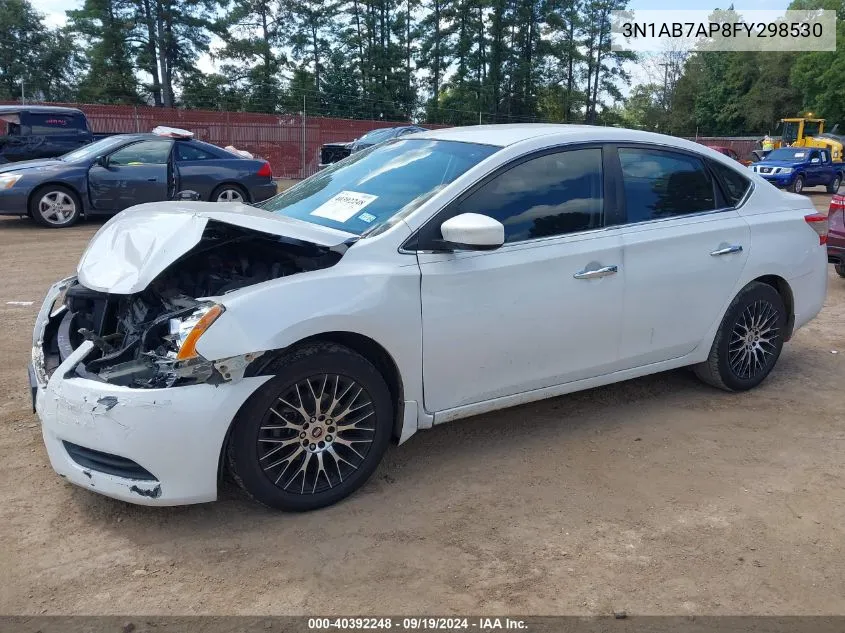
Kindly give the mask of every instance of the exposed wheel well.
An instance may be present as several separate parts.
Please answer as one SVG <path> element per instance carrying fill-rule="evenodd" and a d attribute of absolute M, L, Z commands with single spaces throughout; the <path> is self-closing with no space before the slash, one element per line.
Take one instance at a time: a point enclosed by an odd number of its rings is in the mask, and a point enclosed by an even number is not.
<path fill-rule="evenodd" d="M 787 341 L 792 337 L 795 319 L 794 306 L 794 298 L 791 288 L 786 280 L 776 275 L 767 275 L 758 278 L 752 281 L 764 283 L 772 287 L 778 292 L 782 299 L 787 310 L 788 315 L 786 336 L 783 339 Z"/>
<path fill-rule="evenodd" d="M 352 332 L 327 332 L 300 340 L 286 348 L 266 352 L 252 363 L 246 371 L 245 376 L 257 376 L 271 374 L 273 361 L 298 346 L 319 341 L 331 342 L 348 347 L 370 361 L 383 376 L 388 387 L 395 410 L 393 438 L 399 439 L 403 417 L 404 389 L 400 374 L 395 362 L 385 348 L 371 338 Z M 222 478 L 225 468 L 225 457 L 232 429 L 231 423 L 222 444 L 218 467 L 218 480 Z"/>
<path fill-rule="evenodd" d="M 61 182 L 49 182 L 38 186 L 30 193 L 27 199 L 27 204 L 26 209 L 29 216 L 31 213 L 32 203 L 37 194 L 49 187 L 60 187 L 69 190 L 76 196 L 80 203 L 80 213 L 85 216 L 86 209 L 83 197 L 79 191 L 74 186 Z"/>

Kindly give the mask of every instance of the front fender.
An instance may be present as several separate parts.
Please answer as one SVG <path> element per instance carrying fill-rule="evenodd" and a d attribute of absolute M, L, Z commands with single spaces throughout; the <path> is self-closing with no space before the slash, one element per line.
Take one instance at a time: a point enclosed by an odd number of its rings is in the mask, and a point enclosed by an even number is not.
<path fill-rule="evenodd" d="M 331 332 L 350 332 L 366 336 L 380 345 L 391 355 L 399 370 L 405 391 L 405 399 L 422 401 L 421 349 L 422 335 L 420 292 L 420 272 L 415 258 L 397 255 L 402 261 L 390 264 L 376 265 L 359 262 L 345 266 L 343 261 L 328 269 L 294 275 L 249 287 L 219 298 L 227 309 L 199 340 L 197 350 L 205 359 L 216 360 L 249 353 L 284 349 L 303 339 Z"/>

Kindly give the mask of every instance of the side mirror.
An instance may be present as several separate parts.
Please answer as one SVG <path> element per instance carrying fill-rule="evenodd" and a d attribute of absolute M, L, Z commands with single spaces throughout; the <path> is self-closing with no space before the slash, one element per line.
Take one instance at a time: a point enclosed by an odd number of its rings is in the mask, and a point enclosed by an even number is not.
<path fill-rule="evenodd" d="M 177 192 L 173 198 L 173 200 L 180 201 L 198 201 L 202 198 L 198 192 L 191 190 L 183 190 L 178 192 Z"/>
<path fill-rule="evenodd" d="M 109 160 L 107 156 L 100 156 L 96 158 L 96 164 L 102 167 L 107 169 L 109 164 Z"/>
<path fill-rule="evenodd" d="M 462 250 L 493 250 L 503 245 L 505 236 L 503 224 L 488 216 L 474 213 L 464 213 L 445 221 L 441 226 L 441 233 L 443 238 L 444 246 Z"/>
<path fill-rule="evenodd" d="M 814 158 L 810 160 L 811 164 L 817 164 L 821 162 L 819 158 Z"/>

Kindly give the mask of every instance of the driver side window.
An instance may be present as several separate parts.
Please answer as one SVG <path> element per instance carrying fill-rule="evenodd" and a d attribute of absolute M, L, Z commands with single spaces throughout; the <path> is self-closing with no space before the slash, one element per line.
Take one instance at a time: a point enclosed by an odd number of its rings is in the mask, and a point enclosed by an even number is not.
<path fill-rule="evenodd" d="M 486 183 L 460 203 L 456 214 L 475 213 L 493 217 L 505 226 L 505 242 L 509 243 L 544 237 L 557 236 L 601 227 L 603 219 L 603 193 L 602 150 L 598 148 L 584 148 L 551 153 L 520 163 Z"/>
<path fill-rule="evenodd" d="M 169 140 L 151 140 L 138 142 L 118 150 L 109 156 L 109 165 L 119 166 L 122 165 L 160 165 L 167 164 L 173 142 Z"/>

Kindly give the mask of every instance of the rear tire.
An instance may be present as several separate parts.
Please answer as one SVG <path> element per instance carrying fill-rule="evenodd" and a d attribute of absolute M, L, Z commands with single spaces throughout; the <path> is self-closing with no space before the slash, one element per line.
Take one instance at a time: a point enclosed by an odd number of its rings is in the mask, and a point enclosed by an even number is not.
<path fill-rule="evenodd" d="M 767 284 L 753 281 L 738 294 L 728 308 L 716 335 L 707 361 L 694 367 L 696 375 L 707 384 L 728 391 L 744 391 L 757 386 L 767 377 L 776 363 L 782 350 L 787 322 L 787 315 L 784 303 L 779 293 Z"/>
<path fill-rule="evenodd" d="M 351 494 L 369 478 L 380 462 L 391 437 L 393 424 L 393 406 L 389 390 L 382 375 L 368 360 L 348 348 L 331 343 L 320 342 L 302 346 L 274 362 L 272 369 L 277 375 L 263 385 L 244 405 L 235 418 L 227 453 L 229 468 L 235 480 L 251 498 L 271 508 L 289 511 L 307 511 L 333 504 Z"/>
<path fill-rule="evenodd" d="M 837 193 L 841 184 L 841 174 L 837 174 L 832 182 L 827 187 L 827 192 L 833 194 Z"/>
<path fill-rule="evenodd" d="M 836 264 L 834 268 L 835 268 L 836 273 L 841 277 L 845 278 L 845 264 Z"/>
<path fill-rule="evenodd" d="M 804 180 L 803 176 L 799 175 L 795 179 L 792 184 L 789 188 L 790 191 L 798 194 L 802 193 L 804 186 Z"/>
<path fill-rule="evenodd" d="M 245 190 L 238 185 L 230 184 L 218 186 L 212 193 L 210 199 L 213 202 L 232 202 L 249 203 L 249 197 Z"/>

